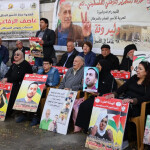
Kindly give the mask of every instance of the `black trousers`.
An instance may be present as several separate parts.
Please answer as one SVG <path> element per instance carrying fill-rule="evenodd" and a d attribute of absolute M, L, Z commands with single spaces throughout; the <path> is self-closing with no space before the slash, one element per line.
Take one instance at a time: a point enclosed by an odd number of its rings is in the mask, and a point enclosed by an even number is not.
<path fill-rule="evenodd" d="M 76 121 L 75 125 L 80 127 L 84 129 L 86 133 L 88 130 L 88 129 L 90 121 L 92 110 L 95 97 L 93 96 L 90 97 L 82 103 L 80 105 Z"/>

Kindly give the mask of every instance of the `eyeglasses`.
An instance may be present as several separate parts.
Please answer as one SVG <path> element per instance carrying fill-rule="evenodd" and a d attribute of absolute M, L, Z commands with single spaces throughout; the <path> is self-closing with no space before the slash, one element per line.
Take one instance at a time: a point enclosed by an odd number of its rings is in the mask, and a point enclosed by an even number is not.
<path fill-rule="evenodd" d="M 15 54 L 13 55 L 15 56 L 19 56 L 21 55 L 17 53 Z"/>

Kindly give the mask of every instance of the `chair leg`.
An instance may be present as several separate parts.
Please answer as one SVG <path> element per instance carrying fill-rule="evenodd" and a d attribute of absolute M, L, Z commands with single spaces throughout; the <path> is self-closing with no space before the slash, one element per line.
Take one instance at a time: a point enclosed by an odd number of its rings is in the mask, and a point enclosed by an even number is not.
<path fill-rule="evenodd" d="M 140 150 L 140 146 L 141 146 L 141 135 L 140 135 L 140 127 L 138 127 L 136 126 L 136 130 L 137 130 L 137 149 Z M 136 124 L 137 125 L 137 124 Z"/>

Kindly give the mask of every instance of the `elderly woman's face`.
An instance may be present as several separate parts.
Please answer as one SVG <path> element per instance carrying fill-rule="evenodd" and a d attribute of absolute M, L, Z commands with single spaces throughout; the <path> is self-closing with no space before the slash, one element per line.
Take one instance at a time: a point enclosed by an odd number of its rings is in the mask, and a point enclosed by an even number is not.
<path fill-rule="evenodd" d="M 103 118 L 100 123 L 99 125 L 99 129 L 102 131 L 105 129 L 108 121 L 108 118 Z"/>
<path fill-rule="evenodd" d="M 90 52 L 90 47 L 88 45 L 84 44 L 83 47 L 83 51 L 85 55 Z"/>
<path fill-rule="evenodd" d="M 14 59 L 16 62 L 22 59 L 22 56 L 21 52 L 16 51 L 14 55 Z"/>

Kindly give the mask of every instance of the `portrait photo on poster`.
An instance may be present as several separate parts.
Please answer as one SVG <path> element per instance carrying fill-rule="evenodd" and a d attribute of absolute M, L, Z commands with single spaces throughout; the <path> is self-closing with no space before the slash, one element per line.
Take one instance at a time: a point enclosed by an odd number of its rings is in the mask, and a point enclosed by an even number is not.
<path fill-rule="evenodd" d="M 95 67 L 85 67 L 84 70 L 84 76 L 83 87 L 83 91 L 92 92 L 97 92 L 98 90 L 98 86 L 99 76 L 99 72 L 97 68 Z"/>

